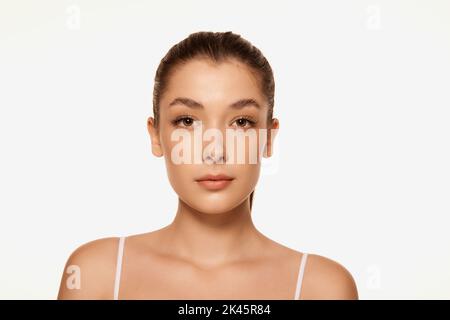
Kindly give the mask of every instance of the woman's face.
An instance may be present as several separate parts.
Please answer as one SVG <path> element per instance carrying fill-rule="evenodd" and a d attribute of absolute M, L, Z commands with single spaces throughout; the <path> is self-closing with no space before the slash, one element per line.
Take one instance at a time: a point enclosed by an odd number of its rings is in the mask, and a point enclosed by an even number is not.
<path fill-rule="evenodd" d="M 148 129 L 151 136 L 153 155 L 164 156 L 170 183 L 180 199 L 197 211 L 212 214 L 226 212 L 243 203 L 255 188 L 259 177 L 261 154 L 266 157 L 271 155 L 271 147 L 275 131 L 269 129 L 278 129 L 278 121 L 274 118 L 272 123 L 267 123 L 268 104 L 260 88 L 258 80 L 246 65 L 233 59 L 217 64 L 207 59 L 195 59 L 176 68 L 170 77 L 167 87 L 160 100 L 160 120 L 158 130 L 154 126 L 154 119 L 150 117 L 148 121 Z M 217 175 L 226 175 L 227 181 Z M 210 181 L 216 178 L 220 181 Z"/>

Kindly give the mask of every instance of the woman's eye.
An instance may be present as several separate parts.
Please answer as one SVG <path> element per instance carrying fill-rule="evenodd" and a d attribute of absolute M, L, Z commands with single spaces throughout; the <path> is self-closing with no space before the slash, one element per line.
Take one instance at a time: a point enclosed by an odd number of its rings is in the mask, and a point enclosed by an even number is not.
<path fill-rule="evenodd" d="M 194 119 L 190 117 L 182 117 L 173 121 L 173 124 L 176 125 L 180 125 L 181 122 L 182 126 L 189 127 L 193 125 L 194 123 Z"/>
<path fill-rule="evenodd" d="M 256 122 L 249 119 L 245 118 L 240 118 L 236 120 L 235 121 L 236 125 L 241 128 L 252 127 L 255 123 Z"/>

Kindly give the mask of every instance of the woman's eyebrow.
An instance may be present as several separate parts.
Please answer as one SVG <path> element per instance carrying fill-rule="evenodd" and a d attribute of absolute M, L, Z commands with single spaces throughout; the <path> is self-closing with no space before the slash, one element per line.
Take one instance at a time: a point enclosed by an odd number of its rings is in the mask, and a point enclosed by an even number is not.
<path fill-rule="evenodd" d="M 204 108 L 204 106 L 200 103 L 192 99 L 184 97 L 177 97 L 168 105 L 170 106 L 178 104 L 184 105 L 190 108 Z M 247 99 L 241 99 L 229 105 L 229 107 L 236 109 L 240 109 L 246 107 L 252 107 L 261 108 L 259 103 L 254 99 L 250 98 L 245 98 Z"/>

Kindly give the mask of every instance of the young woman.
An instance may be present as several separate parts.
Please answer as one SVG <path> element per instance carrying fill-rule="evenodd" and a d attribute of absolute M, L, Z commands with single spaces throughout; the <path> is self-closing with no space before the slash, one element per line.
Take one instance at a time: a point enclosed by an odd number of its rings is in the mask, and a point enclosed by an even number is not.
<path fill-rule="evenodd" d="M 151 140 L 152 153 L 158 157 L 164 157 L 169 180 L 178 197 L 178 209 L 172 222 L 165 227 L 146 233 L 117 238 L 103 238 L 82 245 L 72 253 L 68 260 L 62 277 L 58 298 L 63 299 L 358 299 L 355 282 L 349 272 L 340 264 L 323 256 L 293 250 L 266 237 L 253 224 L 251 214 L 253 195 L 259 177 L 261 156 L 268 157 L 272 156 L 272 144 L 280 122 L 273 117 L 274 97 L 274 80 L 271 67 L 260 51 L 240 36 L 231 32 L 198 32 L 191 35 L 171 48 L 162 60 L 156 72 L 152 115 L 147 124 Z M 238 161 L 239 143 L 251 140 L 242 148 L 245 161 Z M 256 162 L 250 162 L 252 150 L 257 150 Z M 251 130 L 265 139 L 252 140 Z M 227 137 L 235 132 L 235 144 Z"/>

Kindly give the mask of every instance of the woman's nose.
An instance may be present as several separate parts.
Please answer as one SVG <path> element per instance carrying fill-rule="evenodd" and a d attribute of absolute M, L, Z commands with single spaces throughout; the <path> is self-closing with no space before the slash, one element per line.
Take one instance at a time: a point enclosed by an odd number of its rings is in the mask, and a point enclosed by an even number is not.
<path fill-rule="evenodd" d="M 227 159 L 226 155 L 225 138 L 224 128 L 222 131 L 218 128 L 208 128 L 204 133 L 205 142 L 203 146 L 203 152 L 202 159 L 205 164 L 222 164 L 226 163 Z"/>

